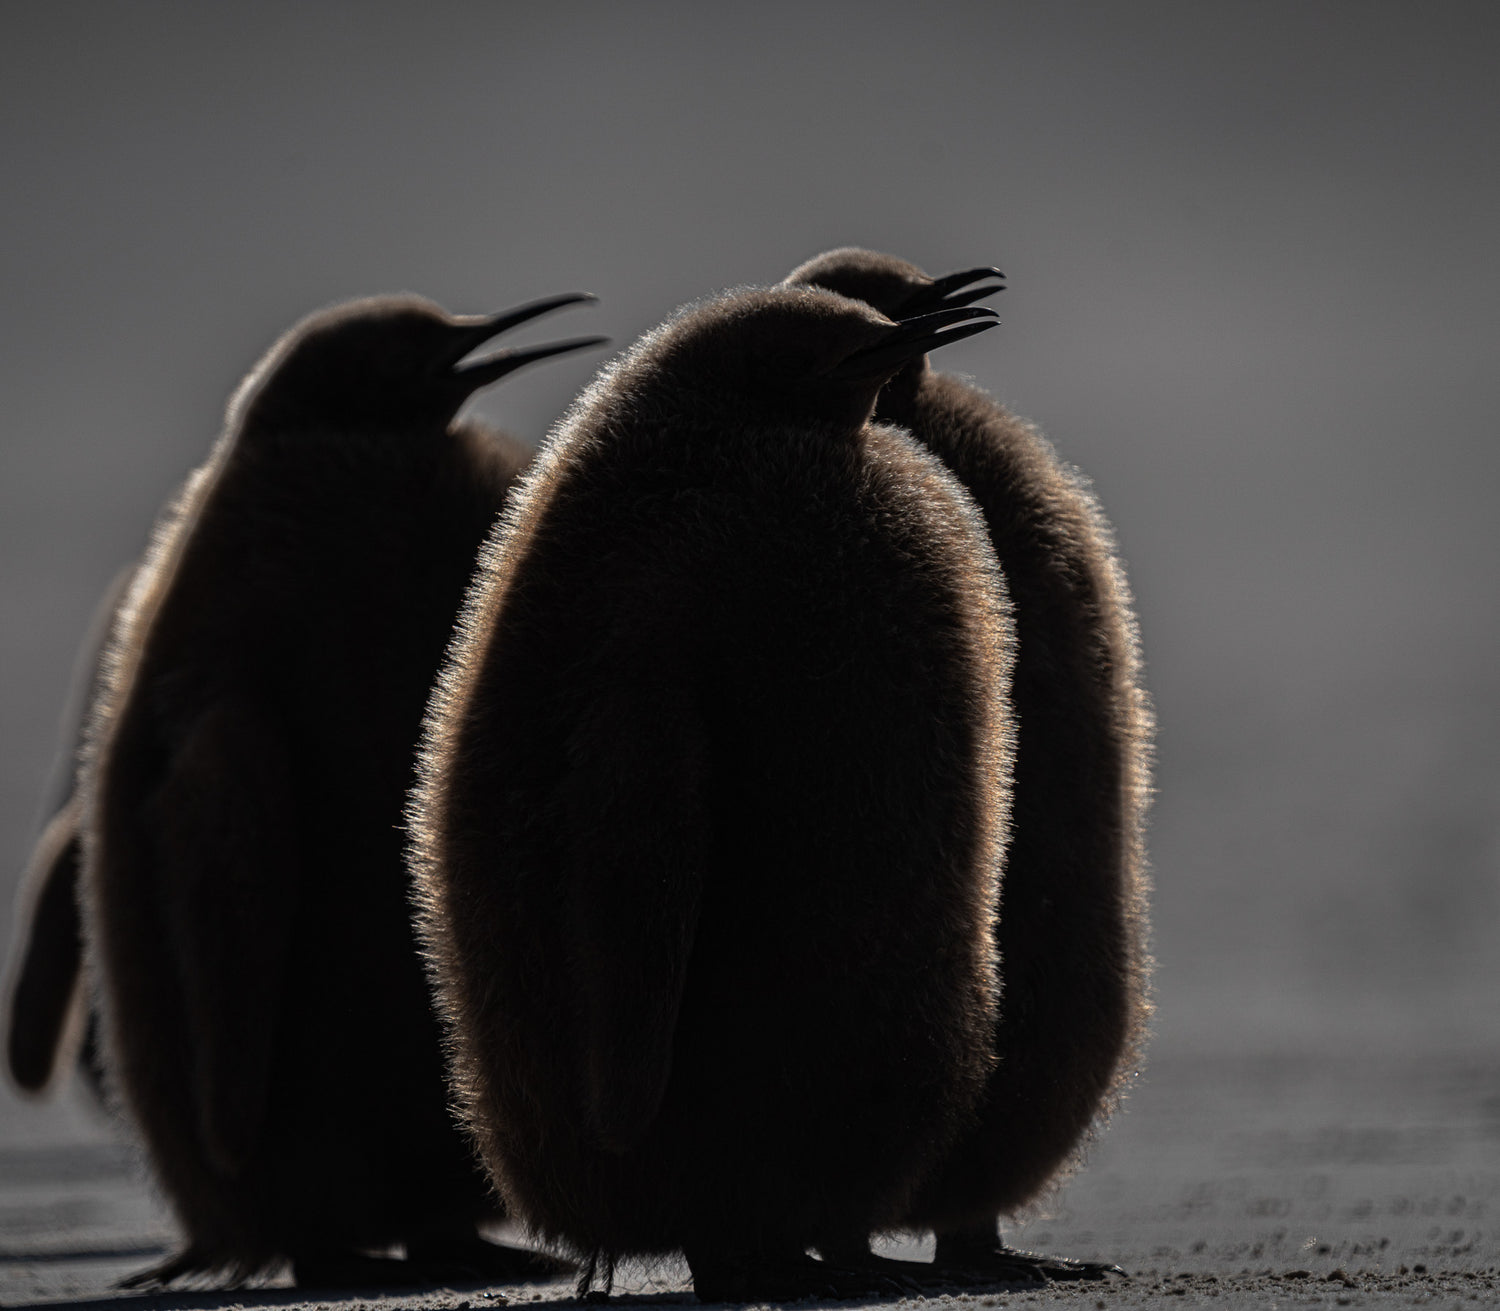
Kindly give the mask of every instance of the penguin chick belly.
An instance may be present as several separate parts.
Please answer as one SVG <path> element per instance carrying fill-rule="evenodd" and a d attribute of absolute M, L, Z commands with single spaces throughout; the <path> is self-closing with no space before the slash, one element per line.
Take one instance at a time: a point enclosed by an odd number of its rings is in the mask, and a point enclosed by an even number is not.
<path fill-rule="evenodd" d="M 988 1074 L 996 988 L 992 938 L 1010 739 L 1003 699 L 1009 631 L 998 575 L 968 500 L 936 462 L 897 430 L 868 428 L 855 448 L 824 447 L 799 434 L 748 434 L 741 451 L 722 433 L 707 457 L 688 441 L 675 469 L 573 464 L 523 535 L 496 549 L 503 563 L 481 668 L 469 676 L 463 738 L 443 782 L 454 1005 L 470 1022 L 459 1074 L 487 1160 L 511 1204 L 544 1235 L 583 1250 L 657 1252 L 725 1240 L 760 1249 L 893 1222 L 925 1168 L 963 1126 Z M 660 927 L 657 890 L 686 865 L 696 888 L 679 937 L 687 942 L 674 1014 L 638 1017 L 615 979 L 591 980 L 596 943 L 618 956 L 625 979 L 657 968 L 646 955 Z M 601 1113 L 590 1090 L 617 1034 L 590 1021 L 591 998 L 612 989 L 619 1027 L 664 1045 L 664 1079 L 631 1109 Z M 684 844 L 661 869 L 628 856 L 637 825 Z"/>

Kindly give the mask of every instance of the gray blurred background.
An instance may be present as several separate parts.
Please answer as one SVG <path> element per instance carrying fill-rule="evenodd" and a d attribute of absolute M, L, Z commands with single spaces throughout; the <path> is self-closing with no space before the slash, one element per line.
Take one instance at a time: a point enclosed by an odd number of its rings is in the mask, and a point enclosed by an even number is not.
<path fill-rule="evenodd" d="M 992 262 L 1008 272 L 1002 327 L 941 356 L 1041 426 L 1094 479 L 1129 561 L 1160 725 L 1158 795 L 1152 825 L 1161 1050 L 1485 1044 L 1495 1029 L 1500 891 L 1500 676 L 1497 672 L 1499 82 L 1493 5 L 1377 3 L 837 4 L 380 4 L 5 4 L 0 54 L 0 940 L 9 941 L 12 892 L 58 775 L 71 666 L 98 596 L 142 546 L 156 509 L 208 449 L 233 386 L 280 331 L 317 306 L 376 291 L 417 290 L 458 311 L 489 311 L 550 292 L 591 289 L 602 304 L 546 321 L 533 338 L 606 330 L 622 346 L 682 302 L 737 283 L 771 282 L 820 249 L 851 243 L 899 254 L 936 273 Z M 598 363 L 586 355 L 526 372 L 481 401 L 481 412 L 536 442 Z M 0 1119 L 13 1141 L 58 1123 L 5 1091 Z"/>

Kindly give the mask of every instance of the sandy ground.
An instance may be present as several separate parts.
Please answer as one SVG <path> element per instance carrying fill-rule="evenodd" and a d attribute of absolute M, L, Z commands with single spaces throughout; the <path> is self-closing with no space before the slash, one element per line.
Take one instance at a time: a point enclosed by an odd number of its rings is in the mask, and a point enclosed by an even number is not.
<path fill-rule="evenodd" d="M 1012 1244 L 1050 1253 L 1117 1261 L 1130 1275 L 1103 1283 L 1029 1290 L 1013 1287 L 928 1301 L 965 1308 L 1063 1304 L 1085 1308 L 1135 1307 L 1500 1306 L 1500 1055 L 1484 1050 L 1391 1053 L 1207 1054 L 1181 1049 L 1158 1054 L 1119 1118 L 1094 1146 L 1086 1166 L 1039 1214 L 1006 1234 Z M 50 1108 L 23 1107 L 0 1120 L 0 1305 L 119 1306 L 142 1298 L 113 1293 L 112 1281 L 161 1258 L 175 1243 L 172 1222 L 143 1182 L 132 1151 L 86 1114 L 77 1094 Z M 348 1294 L 310 1303 L 282 1282 L 230 1292 L 188 1291 L 148 1298 L 153 1309 L 326 1307 L 349 1311 L 484 1307 L 510 1302 L 570 1300 L 568 1283 L 502 1290 L 440 1289 L 417 1295 Z M 629 1305 L 692 1303 L 684 1269 L 669 1262 L 651 1271 L 626 1270 L 616 1283 L 616 1300 Z M 890 1251 L 921 1257 L 921 1241 L 891 1241 Z"/>

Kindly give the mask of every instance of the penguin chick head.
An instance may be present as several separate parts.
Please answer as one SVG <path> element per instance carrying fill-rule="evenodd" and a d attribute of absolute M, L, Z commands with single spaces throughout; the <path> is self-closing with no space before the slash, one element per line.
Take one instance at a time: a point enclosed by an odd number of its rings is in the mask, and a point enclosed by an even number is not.
<path fill-rule="evenodd" d="M 434 426 L 444 430 L 470 395 L 531 361 L 604 343 L 605 337 L 587 337 L 468 358 L 494 336 L 553 309 L 595 298 L 586 294 L 564 294 L 489 316 L 453 316 L 423 298 L 408 295 L 375 297 L 351 302 L 311 315 L 287 333 L 254 370 L 231 403 L 231 416 L 239 414 L 244 427 L 355 429 L 385 431 Z"/>
<path fill-rule="evenodd" d="M 889 317 L 900 318 L 970 305 L 1004 290 L 1003 274 L 993 267 L 980 267 L 934 279 L 914 265 L 892 256 L 847 246 L 827 252 L 797 267 L 782 285 L 818 287 L 865 302 Z"/>
<path fill-rule="evenodd" d="M 980 308 L 955 308 L 902 320 L 891 319 L 865 303 L 817 289 L 786 287 L 742 290 L 688 308 L 644 340 L 623 365 L 627 371 L 648 361 L 665 385 L 704 404 L 773 420 L 814 418 L 859 425 L 872 414 L 881 385 L 908 362 L 929 350 L 994 326 L 994 311 Z"/>

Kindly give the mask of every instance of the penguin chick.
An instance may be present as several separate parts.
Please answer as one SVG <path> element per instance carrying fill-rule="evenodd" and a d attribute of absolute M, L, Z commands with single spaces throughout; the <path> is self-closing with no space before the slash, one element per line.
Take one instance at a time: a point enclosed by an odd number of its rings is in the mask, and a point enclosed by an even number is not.
<path fill-rule="evenodd" d="M 1018 643 L 1011 691 L 1018 719 L 1012 826 L 997 933 L 1005 1000 L 993 1041 L 996 1060 L 976 1122 L 912 1198 L 902 1224 L 937 1231 L 935 1272 L 940 1279 L 1099 1278 L 1111 1267 L 1033 1257 L 1002 1247 L 995 1224 L 1074 1169 L 1090 1126 L 1103 1120 L 1140 1064 L 1149 1015 L 1144 814 L 1148 800 L 1152 716 L 1141 681 L 1136 621 L 1113 533 L 1085 478 L 1061 460 L 1040 433 L 976 388 L 913 357 L 882 389 L 876 418 L 905 427 L 950 469 L 978 502 L 1012 598 Z M 994 269 L 978 269 L 935 280 L 899 259 L 849 247 L 819 256 L 790 274 L 787 285 L 819 287 L 860 299 L 892 317 L 970 303 L 1000 290 Z"/>
<path fill-rule="evenodd" d="M 959 1133 L 988 1074 L 996 1000 L 993 919 L 1007 811 L 1009 626 L 1002 584 L 973 504 L 939 463 L 901 431 L 868 422 L 882 381 L 915 354 L 990 326 L 992 311 L 962 309 L 898 324 L 859 303 L 813 290 L 745 290 L 690 307 L 644 338 L 590 387 L 549 438 L 490 540 L 427 721 L 412 814 L 419 925 L 452 1042 L 452 1077 L 468 1121 L 509 1208 L 544 1239 L 588 1257 L 581 1293 L 621 1255 L 684 1251 L 699 1299 L 756 1301 L 891 1292 L 888 1279 L 812 1260 L 805 1249 L 894 1222 L 906 1213 L 908 1187 Z"/>
<path fill-rule="evenodd" d="M 520 444 L 453 421 L 468 395 L 530 361 L 602 342 L 596 337 L 464 359 L 504 329 L 588 296 L 568 294 L 490 318 L 455 318 L 417 297 L 372 298 L 313 315 L 281 338 L 236 393 L 221 437 L 167 514 L 121 608 L 105 657 L 80 778 L 84 851 L 82 910 L 111 1095 L 143 1137 L 153 1169 L 188 1237 L 183 1253 L 129 1283 L 162 1282 L 200 1270 L 238 1279 L 288 1258 L 299 1283 L 521 1275 L 531 1257 L 480 1243 L 474 1225 L 497 1209 L 447 1104 L 437 1028 L 410 924 L 400 825 L 423 709 L 480 545 L 526 456 Z M 359 1257 L 358 1252 L 404 1242 L 410 1265 Z"/>

